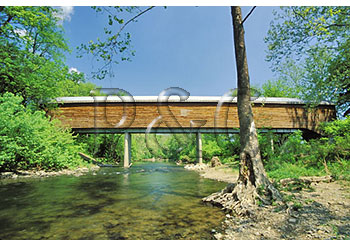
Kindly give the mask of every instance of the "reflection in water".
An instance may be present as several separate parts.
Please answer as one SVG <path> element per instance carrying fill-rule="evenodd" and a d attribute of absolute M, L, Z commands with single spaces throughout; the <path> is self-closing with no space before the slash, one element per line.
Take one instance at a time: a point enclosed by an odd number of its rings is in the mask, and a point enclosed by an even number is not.
<path fill-rule="evenodd" d="M 34 179 L 19 183 L 12 183 L 0 185 L 0 239 L 208 239 L 212 238 L 211 230 L 219 227 L 225 215 L 217 208 L 201 204 L 201 198 L 224 187 L 225 183 L 200 178 L 195 172 L 187 171 L 172 164 L 154 163 L 144 163 L 135 165 L 128 169 L 120 168 L 102 168 L 97 173 L 79 177 L 63 176 L 54 178 Z"/>
<path fill-rule="evenodd" d="M 129 174 L 127 173 L 125 174 L 123 174 L 123 186 L 128 186 L 128 178 Z M 118 174 L 117 172 L 116 174 Z"/>

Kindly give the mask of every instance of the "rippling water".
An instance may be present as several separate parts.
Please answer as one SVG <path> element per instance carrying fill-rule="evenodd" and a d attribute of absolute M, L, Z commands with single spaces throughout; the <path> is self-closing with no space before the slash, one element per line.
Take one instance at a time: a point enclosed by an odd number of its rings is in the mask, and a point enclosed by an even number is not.
<path fill-rule="evenodd" d="M 200 199 L 225 187 L 225 183 L 215 181 L 202 178 L 196 173 L 171 164 L 157 163 L 143 163 L 134 165 L 130 169 L 118 168 L 102 168 L 95 174 L 90 174 L 79 177 L 65 176 L 29 180 L 13 183 L 0 183 L 0 239 L 212 239 L 212 229 L 218 230 L 221 222 L 224 218 L 224 213 L 217 208 L 202 204 Z"/>

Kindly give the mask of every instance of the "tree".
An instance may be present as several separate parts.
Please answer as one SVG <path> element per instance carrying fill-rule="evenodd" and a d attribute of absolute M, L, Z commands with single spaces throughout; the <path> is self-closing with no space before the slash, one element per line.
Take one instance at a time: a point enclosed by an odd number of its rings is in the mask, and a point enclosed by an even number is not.
<path fill-rule="evenodd" d="M 7 92 L 21 95 L 25 104 L 33 104 L 40 108 L 44 108 L 47 102 L 58 96 L 64 96 L 73 95 L 70 91 L 70 87 L 74 87 L 74 92 L 87 94 L 86 88 L 95 88 L 92 84 L 86 85 L 84 83 L 83 74 L 71 73 L 64 63 L 64 52 L 68 52 L 68 47 L 64 35 L 62 26 L 59 25 L 58 10 L 52 7 L 40 7 L 2 6 L 0 9 L 0 94 Z"/>
<path fill-rule="evenodd" d="M 295 83 L 301 89 L 301 95 L 304 100 L 315 103 L 324 100 L 337 104 L 338 113 L 346 115 L 350 114 L 350 84 L 349 77 L 350 69 L 348 62 L 348 51 L 350 47 L 350 7 L 293 7 L 282 7 L 281 11 L 275 12 L 275 22 L 272 23 L 265 41 L 268 45 L 268 51 L 267 60 L 272 63 L 272 67 L 280 76 L 288 70 L 288 66 L 281 69 L 281 65 L 288 63 L 296 64 L 303 73 Z"/>
<path fill-rule="evenodd" d="M 244 31 L 241 11 L 241 7 L 231 7 L 231 11 L 233 26 L 235 52 L 238 83 L 238 95 L 237 102 L 240 131 L 240 143 L 241 147 L 240 156 L 240 165 L 238 181 L 234 186 L 230 185 L 221 192 L 211 195 L 203 200 L 220 204 L 225 208 L 233 211 L 240 215 L 246 215 L 253 214 L 255 205 L 257 205 L 257 199 L 267 204 L 270 198 L 281 200 L 280 195 L 269 180 L 264 169 L 260 153 L 257 133 L 254 122 L 250 97 L 250 85 L 245 45 L 244 36 Z M 265 193 L 257 193 L 263 191 Z"/>
<path fill-rule="evenodd" d="M 335 85 L 334 93 L 336 94 L 336 102 L 342 111 L 344 116 L 350 116 L 350 76 L 350 56 L 349 52 L 350 44 L 350 40 L 348 40 L 339 48 L 341 49 L 340 53 L 343 54 L 334 58 L 328 69 L 329 75 L 327 79 L 327 85 Z"/>
<path fill-rule="evenodd" d="M 299 94 L 296 88 L 287 84 L 280 80 L 272 81 L 268 80 L 267 82 L 262 85 L 261 90 L 260 89 L 261 93 L 264 97 L 281 97 L 298 98 Z"/>
<path fill-rule="evenodd" d="M 64 52 L 69 50 L 64 37 L 62 28 L 59 24 L 58 10 L 51 7 L 42 7 L 0 6 L 0 170 L 35 169 L 42 169 L 49 170 L 76 167 L 84 163 L 77 153 L 83 150 L 83 146 L 75 144 L 75 139 L 67 128 L 60 126 L 59 120 L 52 120 L 47 117 L 46 112 L 40 110 L 54 105 L 49 103 L 54 97 L 63 96 L 88 95 L 96 86 L 90 83 L 86 83 L 82 73 L 70 72 L 68 67 L 64 65 Z"/>
<path fill-rule="evenodd" d="M 0 68 L 1 92 L 12 92 L 16 94 L 21 94 L 25 101 L 38 101 L 43 99 L 43 93 L 50 95 L 50 90 L 59 75 L 61 66 L 57 66 L 57 64 L 62 65 L 63 52 L 68 50 L 68 47 L 63 36 L 63 29 L 56 24 L 58 19 L 54 16 L 56 10 L 51 7 L 6 7 L 0 8 L 0 45 L 0 51 L 1 63 Z"/>

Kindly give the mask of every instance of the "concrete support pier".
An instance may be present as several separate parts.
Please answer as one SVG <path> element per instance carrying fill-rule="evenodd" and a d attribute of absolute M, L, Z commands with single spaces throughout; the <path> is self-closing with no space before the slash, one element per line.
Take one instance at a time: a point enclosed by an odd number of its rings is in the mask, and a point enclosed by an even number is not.
<path fill-rule="evenodd" d="M 126 168 L 130 167 L 131 159 L 131 134 L 129 132 L 125 132 L 124 137 L 124 168 Z"/>
<path fill-rule="evenodd" d="M 196 144 L 197 152 L 197 162 L 198 164 L 202 164 L 203 163 L 202 154 L 202 139 L 201 134 L 202 133 L 198 132 L 196 134 L 196 138 L 197 146 Z"/>

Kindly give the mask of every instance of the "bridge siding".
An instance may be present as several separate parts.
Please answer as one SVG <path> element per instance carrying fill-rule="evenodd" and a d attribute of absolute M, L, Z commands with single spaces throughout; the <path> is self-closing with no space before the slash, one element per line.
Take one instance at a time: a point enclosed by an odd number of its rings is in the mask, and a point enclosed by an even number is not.
<path fill-rule="evenodd" d="M 164 127 L 177 128 L 183 127 L 187 128 L 200 126 L 191 126 L 191 120 L 198 120 L 195 124 L 206 123 L 201 127 L 206 128 L 239 128 L 237 108 L 237 103 L 225 103 L 221 108 L 219 112 L 216 127 L 214 121 L 217 103 L 213 102 L 193 103 L 174 103 L 170 102 L 162 106 L 157 106 L 157 103 L 99 103 L 97 106 L 90 103 L 81 104 L 73 103 L 66 103 L 61 105 L 58 111 L 49 113 L 62 121 L 64 125 L 67 125 L 74 129 L 103 128 L 112 129 L 122 119 L 124 106 L 125 108 L 127 117 L 125 123 L 117 128 L 146 128 L 153 120 L 161 115 L 163 122 L 159 125 L 153 127 L 166 128 Z M 302 129 L 306 129 L 317 132 L 317 128 L 320 122 L 329 121 L 335 118 L 335 110 L 333 105 L 320 105 L 314 110 L 308 112 L 302 104 L 254 104 L 253 109 L 254 117 L 257 128 Z M 226 115 L 228 116 L 225 122 Z"/>

